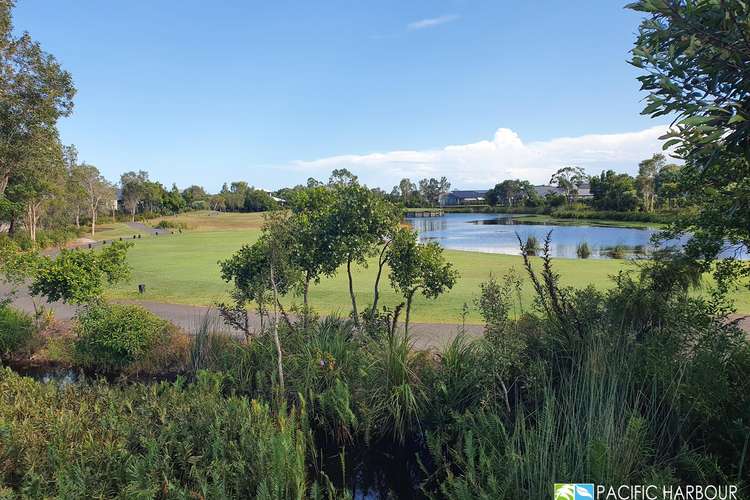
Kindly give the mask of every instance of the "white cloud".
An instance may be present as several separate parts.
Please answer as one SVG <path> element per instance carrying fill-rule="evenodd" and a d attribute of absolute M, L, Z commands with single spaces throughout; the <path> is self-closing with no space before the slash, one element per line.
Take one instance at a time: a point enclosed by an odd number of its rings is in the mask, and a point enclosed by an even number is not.
<path fill-rule="evenodd" d="M 434 27 L 454 21 L 460 18 L 458 15 L 445 15 L 433 18 L 428 18 L 416 21 L 408 24 L 407 26 L 409 30 L 417 30 Z"/>
<path fill-rule="evenodd" d="M 508 178 L 526 179 L 534 183 L 546 183 L 558 168 L 568 165 L 581 166 L 591 175 L 607 169 L 631 173 L 636 173 L 638 162 L 662 150 L 658 137 L 666 133 L 667 125 L 660 125 L 640 131 L 614 134 L 592 134 L 575 137 L 564 137 L 543 141 L 524 143 L 517 133 L 507 128 L 499 128 L 492 139 L 461 145 L 450 145 L 435 150 L 401 150 L 360 155 L 342 155 L 307 161 L 301 160 L 286 166 L 290 170 L 325 181 L 334 168 L 347 168 L 369 185 L 390 188 L 405 176 L 415 180 L 421 178 L 446 176 L 455 188 L 484 188 Z"/>

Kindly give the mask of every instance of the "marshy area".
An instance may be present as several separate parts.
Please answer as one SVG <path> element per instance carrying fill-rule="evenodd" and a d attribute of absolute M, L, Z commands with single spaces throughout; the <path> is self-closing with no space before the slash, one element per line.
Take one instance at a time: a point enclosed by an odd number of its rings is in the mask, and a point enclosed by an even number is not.
<path fill-rule="evenodd" d="M 538 294 L 536 305 L 517 301 L 521 277 L 510 275 L 483 283 L 476 305 L 485 321 L 485 335 L 478 340 L 459 335 L 442 350 L 416 350 L 402 330 L 390 328 L 387 317 L 375 316 L 356 324 L 350 319 L 310 314 L 288 322 L 278 317 L 246 338 L 228 335 L 223 325 L 207 318 L 188 335 L 136 306 L 90 305 L 80 312 L 71 334 L 45 336 L 36 329 L 34 319 L 2 310 L 4 360 L 24 370 L 0 370 L 0 465 L 4 492 L 36 496 L 107 498 L 120 495 L 172 498 L 478 498 L 546 498 L 554 478 L 586 477 L 597 483 L 737 484 L 747 492 L 750 431 L 750 348 L 743 333 L 725 319 L 719 304 L 685 294 L 676 279 L 667 290 L 659 263 L 642 275 L 623 275 L 610 291 L 560 288 L 548 259 L 537 271 L 529 260 L 528 277 Z M 274 325 L 282 348 L 281 357 L 276 348 Z"/>

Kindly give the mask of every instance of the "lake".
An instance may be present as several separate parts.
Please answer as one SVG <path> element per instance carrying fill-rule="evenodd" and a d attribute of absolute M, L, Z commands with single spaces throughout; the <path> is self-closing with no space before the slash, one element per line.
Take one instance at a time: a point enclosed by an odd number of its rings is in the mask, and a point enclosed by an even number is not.
<path fill-rule="evenodd" d="M 658 230 L 651 228 L 619 227 L 579 224 L 559 225 L 524 221 L 524 216 L 506 214 L 468 214 L 458 213 L 445 215 L 438 217 L 410 218 L 406 220 L 418 231 L 420 242 L 436 241 L 446 249 L 520 255 L 517 233 L 524 242 L 528 236 L 535 236 L 541 246 L 547 234 L 552 230 L 551 253 L 553 257 L 577 258 L 576 249 L 579 243 L 586 242 L 591 250 L 591 258 L 609 258 L 608 252 L 613 246 L 622 245 L 631 254 L 651 249 L 651 238 Z"/>

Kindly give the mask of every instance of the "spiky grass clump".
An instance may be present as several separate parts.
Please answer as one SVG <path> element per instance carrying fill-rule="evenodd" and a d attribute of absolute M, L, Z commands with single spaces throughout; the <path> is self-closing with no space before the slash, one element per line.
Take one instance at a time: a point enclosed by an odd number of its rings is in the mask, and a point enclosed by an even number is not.
<path fill-rule="evenodd" d="M 578 244 L 576 249 L 576 253 L 578 258 L 585 259 L 589 258 L 591 255 L 591 250 L 587 242 L 583 241 Z"/>

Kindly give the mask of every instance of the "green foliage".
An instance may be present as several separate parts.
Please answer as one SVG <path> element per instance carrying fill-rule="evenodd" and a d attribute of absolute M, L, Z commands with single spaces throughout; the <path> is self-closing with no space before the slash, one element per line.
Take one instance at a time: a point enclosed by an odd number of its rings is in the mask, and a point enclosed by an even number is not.
<path fill-rule="evenodd" d="M 24 250 L 12 239 L 4 235 L 0 235 L 0 277 L 5 283 L 9 285 L 9 294 L 5 297 L 0 297 L 0 306 L 10 301 L 17 291 L 18 287 L 24 284 L 27 280 L 32 279 L 35 275 L 39 266 L 41 257 L 36 251 Z"/>
<path fill-rule="evenodd" d="M 750 16 L 750 6 L 744 1 L 701 2 L 659 1 L 642 0 L 628 5 L 632 9 L 645 13 L 632 53 L 631 63 L 645 73 L 637 78 L 648 95 L 643 113 L 652 117 L 675 116 L 674 125 L 665 136 L 664 148 L 674 148 L 675 154 L 686 162 L 672 181 L 694 210 L 684 213 L 665 236 L 691 235 L 684 252 L 694 261 L 703 263 L 705 270 L 709 269 L 711 261 L 729 244 L 730 252 L 750 243 L 750 111 L 750 73 L 747 62 L 750 58 L 750 47 L 747 42 L 747 21 Z M 733 272 L 716 277 L 724 279 L 730 276 L 750 276 L 750 264 L 734 261 Z"/>
<path fill-rule="evenodd" d="M 308 450 L 304 418 L 296 410 L 273 412 L 266 403 L 222 395 L 222 376 L 200 373 L 195 384 L 186 384 L 182 379 L 173 384 L 111 386 L 104 383 L 61 388 L 54 384 L 42 384 L 16 375 L 4 368 L 0 374 L 0 477 L 5 490 L 32 498 L 112 498 L 120 496 L 151 498 L 303 498 L 311 491 L 305 461 Z"/>
<path fill-rule="evenodd" d="M 187 224 L 182 222 L 178 222 L 162 219 L 153 227 L 160 229 L 176 229 L 183 230 L 187 229 Z"/>
<path fill-rule="evenodd" d="M 523 251 L 530 255 L 535 255 L 539 252 L 540 248 L 539 242 L 535 235 L 529 235 L 526 240 L 523 246 Z"/>
<path fill-rule="evenodd" d="M 623 245 L 618 244 L 610 248 L 607 253 L 611 258 L 616 259 L 624 259 L 627 255 L 627 248 Z"/>
<path fill-rule="evenodd" d="M 513 207 L 518 205 L 527 206 L 537 206 L 541 201 L 536 191 L 529 181 L 513 180 L 506 180 L 501 183 L 497 184 L 485 194 L 485 201 L 491 206 L 502 205 L 500 206 Z"/>
<path fill-rule="evenodd" d="M 127 251 L 133 244 L 126 242 L 114 242 L 99 252 L 91 252 L 63 249 L 56 258 L 44 257 L 40 264 L 31 287 L 31 294 L 45 296 L 50 303 L 59 300 L 79 304 L 99 298 L 103 292 L 105 284 L 113 284 L 129 279 L 130 269 L 126 261 Z"/>
<path fill-rule="evenodd" d="M 158 344 L 166 342 L 171 332 L 171 325 L 140 306 L 99 303 L 89 305 L 76 316 L 75 332 L 78 337 L 75 344 L 75 355 L 77 362 L 84 366 L 92 367 L 106 371 L 122 369 L 133 363 L 143 360 Z"/>
<path fill-rule="evenodd" d="M 22 350 L 28 345 L 34 332 L 34 326 L 32 318 L 27 314 L 23 312 L 7 306 L 0 305 L 0 358 L 6 357 Z"/>
<path fill-rule="evenodd" d="M 594 207 L 600 210 L 622 211 L 626 212 L 635 210 L 639 204 L 639 198 L 636 186 L 636 180 L 626 173 L 618 174 L 611 170 L 602 173 L 598 176 L 591 177 L 590 182 L 590 187 L 593 198 L 593 203 Z"/>
<path fill-rule="evenodd" d="M 388 250 L 387 259 L 390 269 L 389 276 L 392 286 L 403 295 L 406 300 L 406 325 L 407 331 L 411 304 L 414 294 L 418 291 L 427 298 L 434 299 L 447 290 L 452 288 L 458 277 L 458 273 L 454 268 L 452 264 L 445 261 L 442 248 L 436 243 L 419 244 L 417 240 L 417 234 L 412 230 L 401 228 L 396 233 Z"/>

